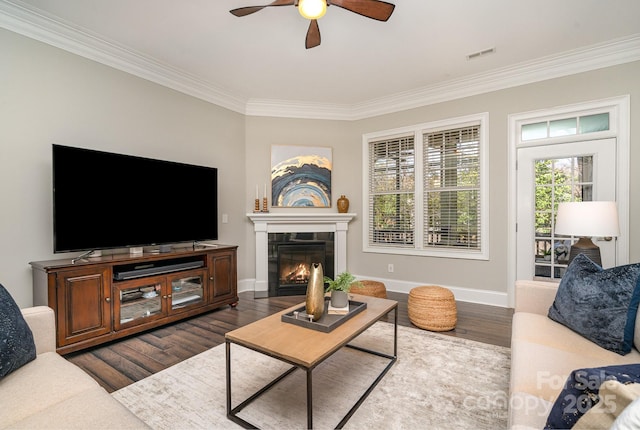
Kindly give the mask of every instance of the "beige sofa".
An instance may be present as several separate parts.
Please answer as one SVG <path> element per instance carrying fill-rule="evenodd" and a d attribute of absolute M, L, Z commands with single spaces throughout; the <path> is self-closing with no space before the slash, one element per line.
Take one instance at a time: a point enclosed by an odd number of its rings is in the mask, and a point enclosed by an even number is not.
<path fill-rule="evenodd" d="M 0 380 L 0 429 L 135 429 L 148 427 L 100 386 L 85 372 L 55 352 L 55 326 L 53 309 L 41 306 L 21 310 L 34 335 L 37 358 Z"/>
<path fill-rule="evenodd" d="M 571 330 L 547 317 L 549 307 L 553 304 L 558 284 L 538 281 L 517 281 L 515 287 L 515 311 L 512 322 L 510 400 L 509 409 L 509 421 L 511 429 L 542 429 L 555 400 L 561 391 L 568 376 L 575 369 L 634 363 L 640 363 L 640 352 L 635 348 L 628 354 L 623 356 L 605 349 L 588 340 Z"/>

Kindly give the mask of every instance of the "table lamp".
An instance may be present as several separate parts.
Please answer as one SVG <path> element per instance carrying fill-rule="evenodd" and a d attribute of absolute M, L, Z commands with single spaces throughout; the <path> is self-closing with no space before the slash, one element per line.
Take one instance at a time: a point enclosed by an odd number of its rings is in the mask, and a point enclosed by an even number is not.
<path fill-rule="evenodd" d="M 591 237 L 615 237 L 620 235 L 616 203 L 612 201 L 590 201 L 586 202 L 575 202 L 559 203 L 555 226 L 555 234 L 576 236 L 580 239 L 570 247 L 568 265 L 577 254 L 584 254 L 601 267 L 601 259 L 600 248 L 592 242 Z"/>

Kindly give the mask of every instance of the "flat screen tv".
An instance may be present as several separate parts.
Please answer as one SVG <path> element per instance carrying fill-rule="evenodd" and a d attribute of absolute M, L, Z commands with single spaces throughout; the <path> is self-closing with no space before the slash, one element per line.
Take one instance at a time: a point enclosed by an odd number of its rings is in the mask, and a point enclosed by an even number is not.
<path fill-rule="evenodd" d="M 52 144 L 53 195 L 53 235 L 54 253 L 97 250 L 113 248 L 136 247 L 218 239 L 217 168 L 208 167 Z"/>

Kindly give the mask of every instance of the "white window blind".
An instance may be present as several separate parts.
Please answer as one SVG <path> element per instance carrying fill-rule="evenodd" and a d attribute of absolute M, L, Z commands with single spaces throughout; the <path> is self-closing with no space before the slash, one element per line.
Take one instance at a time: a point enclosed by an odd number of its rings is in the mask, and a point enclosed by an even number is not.
<path fill-rule="evenodd" d="M 423 247 L 474 250 L 481 250 L 480 153 L 480 125 L 423 134 L 424 204 L 424 218 Z"/>
<path fill-rule="evenodd" d="M 488 113 L 481 113 L 362 135 L 365 179 L 363 185 L 363 250 L 367 252 L 488 260 L 488 203 L 486 187 L 488 183 L 487 134 Z"/>
<path fill-rule="evenodd" d="M 369 147 L 369 236 L 368 241 L 371 246 L 381 245 L 396 247 L 413 247 L 414 243 L 415 213 L 415 149 L 414 134 L 409 136 L 370 142 Z"/>

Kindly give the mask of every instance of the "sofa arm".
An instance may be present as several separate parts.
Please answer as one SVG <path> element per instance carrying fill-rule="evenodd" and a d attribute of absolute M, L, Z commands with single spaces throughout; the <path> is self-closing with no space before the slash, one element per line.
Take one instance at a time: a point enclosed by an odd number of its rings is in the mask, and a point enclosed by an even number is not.
<path fill-rule="evenodd" d="M 55 318 L 53 309 L 46 306 L 37 306 L 35 307 L 25 308 L 21 309 L 23 315 L 33 334 L 37 354 L 56 351 L 56 341 Z"/>
<path fill-rule="evenodd" d="M 538 314 L 546 316 L 550 307 L 553 304 L 559 284 L 550 282 L 527 280 L 517 280 L 515 284 L 515 312 L 525 312 Z"/>

